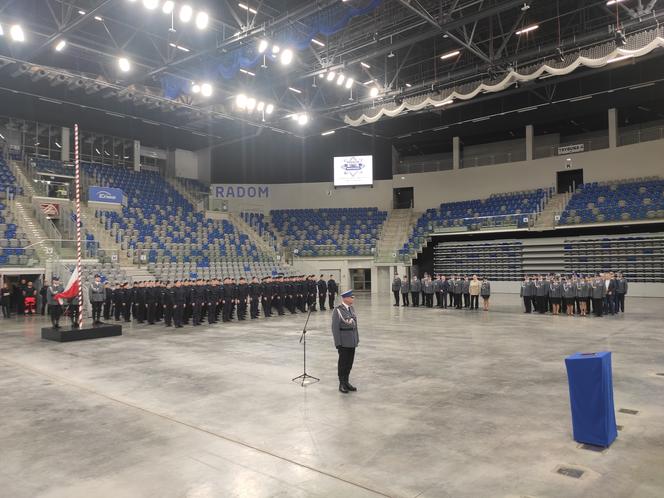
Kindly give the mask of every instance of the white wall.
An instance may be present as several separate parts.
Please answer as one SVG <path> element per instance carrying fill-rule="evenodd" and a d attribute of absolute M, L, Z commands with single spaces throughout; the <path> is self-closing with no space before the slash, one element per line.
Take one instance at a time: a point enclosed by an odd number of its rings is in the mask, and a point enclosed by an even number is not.
<path fill-rule="evenodd" d="M 174 152 L 175 176 L 183 178 L 197 179 L 200 177 L 199 172 L 198 154 L 195 152 L 185 150 L 177 149 Z"/>
<path fill-rule="evenodd" d="M 421 211 L 437 206 L 442 202 L 450 202 L 487 197 L 494 193 L 524 190 L 556 185 L 556 172 L 565 169 L 566 156 L 561 156 L 520 162 L 439 172 L 400 175 L 394 176 L 393 187 L 414 187 L 415 211 Z M 658 175 L 664 174 L 664 139 L 627 146 L 571 155 L 573 169 L 582 168 L 584 171 L 584 181 L 588 182 Z"/>
<path fill-rule="evenodd" d="M 263 199 L 229 199 L 230 210 L 255 209 L 290 209 L 320 207 L 365 207 L 374 206 L 384 210 L 390 210 L 392 202 L 392 189 L 399 187 L 414 187 L 415 211 L 422 211 L 437 206 L 442 202 L 450 202 L 478 198 L 485 198 L 495 193 L 525 190 L 556 185 L 556 172 L 564 170 L 567 155 L 505 164 L 437 172 L 395 175 L 393 179 L 376 181 L 373 187 L 342 188 L 334 189 L 333 184 L 328 182 L 314 183 L 277 184 L 269 185 L 270 195 Z M 664 174 L 664 139 L 638 144 L 571 155 L 573 169 L 583 168 L 585 182 L 611 180 Z M 205 171 L 199 167 L 202 179 Z"/>

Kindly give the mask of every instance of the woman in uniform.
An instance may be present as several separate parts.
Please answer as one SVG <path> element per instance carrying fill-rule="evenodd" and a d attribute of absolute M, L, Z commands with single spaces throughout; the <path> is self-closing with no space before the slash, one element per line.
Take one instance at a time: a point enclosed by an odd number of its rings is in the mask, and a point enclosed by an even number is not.
<path fill-rule="evenodd" d="M 488 312 L 489 308 L 489 301 L 491 293 L 490 284 L 486 277 L 483 277 L 481 284 L 480 293 L 482 297 L 483 301 L 483 310 Z"/>
<path fill-rule="evenodd" d="M 553 315 L 558 315 L 560 311 L 562 295 L 562 287 L 557 276 L 552 281 L 550 285 L 549 292 L 549 299 L 551 303 Z"/>

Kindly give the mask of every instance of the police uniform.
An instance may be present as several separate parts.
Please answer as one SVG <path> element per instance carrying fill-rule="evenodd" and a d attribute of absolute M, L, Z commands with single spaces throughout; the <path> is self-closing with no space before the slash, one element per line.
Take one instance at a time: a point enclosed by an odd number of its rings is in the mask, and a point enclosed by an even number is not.
<path fill-rule="evenodd" d="M 408 280 L 406 276 L 405 275 L 402 281 L 401 279 L 401 287 L 400 289 L 402 301 L 402 305 L 408 307 L 409 305 L 409 299 L 410 285 Z"/>
<path fill-rule="evenodd" d="M 331 326 L 335 346 L 338 352 L 338 364 L 339 390 L 344 393 L 357 390 L 350 384 L 349 379 L 350 374 L 354 362 L 355 350 L 359 343 L 359 337 L 357 317 L 352 305 L 347 305 L 342 302 L 335 309 L 333 313 Z M 348 291 L 341 294 L 342 298 L 352 297 L 352 291 Z"/>
<path fill-rule="evenodd" d="M 64 290 L 63 286 L 59 283 L 59 279 L 54 277 L 51 284 L 47 289 L 47 301 L 49 313 L 53 328 L 59 328 L 59 321 L 62 314 L 62 307 L 59 301 L 54 297 L 58 294 L 63 292 Z"/>
<path fill-rule="evenodd" d="M 624 312 L 625 304 L 625 297 L 628 291 L 628 280 L 621 275 L 623 274 L 619 274 L 615 281 L 616 282 L 615 289 L 615 313 Z"/>
<path fill-rule="evenodd" d="M 523 300 L 525 311 L 525 313 L 532 313 L 532 294 L 534 286 L 533 282 L 528 278 L 521 283 L 520 296 Z"/>
<path fill-rule="evenodd" d="M 426 277 L 423 282 L 422 287 L 425 302 L 424 303 L 426 307 L 431 308 L 433 307 L 433 303 L 434 285 L 430 277 Z"/>
<path fill-rule="evenodd" d="M 102 306 L 105 300 L 105 291 L 104 284 L 96 280 L 101 275 L 95 275 L 95 281 L 91 283 L 88 290 L 89 298 L 92 308 L 92 314 L 93 324 L 97 324 L 101 323 Z"/>
<path fill-rule="evenodd" d="M 250 312 L 251 319 L 256 319 L 259 315 L 259 309 L 260 289 L 261 287 L 256 278 L 254 277 L 249 285 Z"/>
<path fill-rule="evenodd" d="M 186 305 L 186 288 L 182 286 L 182 282 L 176 280 L 175 284 L 173 296 L 173 312 L 174 326 L 177 328 L 183 328 L 183 321 L 184 309 Z"/>
<path fill-rule="evenodd" d="M 392 282 L 391 290 L 392 290 L 394 296 L 395 302 L 394 306 L 399 306 L 399 295 L 401 287 L 401 279 L 397 276 L 395 276 Z"/>
<path fill-rule="evenodd" d="M 338 293 L 338 288 L 337 284 L 331 274 L 330 278 L 327 283 L 328 301 L 328 306 L 331 311 L 333 311 L 336 294 Z"/>
<path fill-rule="evenodd" d="M 422 288 L 421 283 L 417 278 L 418 277 L 413 277 L 411 281 L 410 290 L 413 303 L 413 307 L 419 307 L 419 299 L 420 293 Z"/>
<path fill-rule="evenodd" d="M 166 327 L 171 327 L 173 321 L 174 315 L 175 293 L 175 289 L 171 286 L 170 282 L 167 282 L 166 287 L 163 288 L 162 297 L 162 305 L 164 316 L 164 322 Z"/>

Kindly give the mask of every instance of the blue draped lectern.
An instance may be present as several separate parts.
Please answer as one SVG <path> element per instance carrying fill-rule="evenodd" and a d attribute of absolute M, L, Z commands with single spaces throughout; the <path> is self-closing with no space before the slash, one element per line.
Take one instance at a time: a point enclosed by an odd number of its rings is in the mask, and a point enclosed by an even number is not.
<path fill-rule="evenodd" d="M 611 352 L 598 352 L 596 353 L 578 353 L 565 358 L 569 386 L 574 440 L 578 442 L 607 447 L 617 438 L 617 429 L 614 408 L 612 380 Z"/>

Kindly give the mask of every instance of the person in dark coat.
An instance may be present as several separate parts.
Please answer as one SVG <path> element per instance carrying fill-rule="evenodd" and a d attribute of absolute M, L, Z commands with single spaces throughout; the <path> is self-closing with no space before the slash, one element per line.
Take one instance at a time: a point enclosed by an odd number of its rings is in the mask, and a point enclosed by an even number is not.
<path fill-rule="evenodd" d="M 395 274 L 391 285 L 391 290 L 392 290 L 395 301 L 394 306 L 399 306 L 399 297 L 401 286 L 401 280 L 397 274 Z"/>
<path fill-rule="evenodd" d="M 0 296 L 2 308 L 3 316 L 5 318 L 11 318 L 11 302 L 12 292 L 7 283 L 4 283 L 0 292 Z"/>
<path fill-rule="evenodd" d="M 402 305 L 406 307 L 410 306 L 409 305 L 409 301 L 410 285 L 407 275 L 404 275 L 401 281 L 401 287 L 400 289 L 402 301 Z"/>
<path fill-rule="evenodd" d="M 89 301 L 92 307 L 92 314 L 93 324 L 96 325 L 101 323 L 102 306 L 105 299 L 105 290 L 104 285 L 101 281 L 101 275 L 97 274 L 94 277 L 94 281 L 89 285 L 88 292 Z"/>
<path fill-rule="evenodd" d="M 356 348 L 359 344 L 359 337 L 357 317 L 353 305 L 353 292 L 350 290 L 341 294 L 342 299 L 342 303 L 336 307 L 333 313 L 331 327 L 335 346 L 338 352 L 338 364 L 339 390 L 342 394 L 358 390 L 349 382 L 349 377 L 353 366 Z"/>
<path fill-rule="evenodd" d="M 418 276 L 413 276 L 411 281 L 410 288 L 411 295 L 413 303 L 413 307 L 419 307 L 419 299 L 420 293 L 422 288 L 421 283 L 417 277 Z"/>
<path fill-rule="evenodd" d="M 172 285 L 170 281 L 167 281 L 162 294 L 161 305 L 163 310 L 164 324 L 167 327 L 171 327 L 173 322 L 174 314 L 175 294 L 175 290 Z"/>
<path fill-rule="evenodd" d="M 617 276 L 615 280 L 615 312 L 618 313 L 619 312 L 624 313 L 625 305 L 625 297 L 628 291 L 628 282 L 621 272 L 618 272 Z"/>
<path fill-rule="evenodd" d="M 245 278 L 240 276 L 239 283 L 237 289 L 237 299 L 238 305 L 237 310 L 238 320 L 243 322 L 246 318 L 247 311 L 249 299 L 249 289 Z"/>
<path fill-rule="evenodd" d="M 186 290 L 183 286 L 181 281 L 177 280 L 174 282 L 173 305 L 173 319 L 175 328 L 183 328 L 183 319 L 184 309 L 186 305 Z"/>
<path fill-rule="evenodd" d="M 104 289 L 105 293 L 104 295 L 103 316 L 104 320 L 110 320 L 112 310 L 113 298 L 113 291 L 109 282 L 107 281 L 104 285 Z"/>
<path fill-rule="evenodd" d="M 58 299 L 55 298 L 56 295 L 62 293 L 65 288 L 61 285 L 57 276 L 53 276 L 51 284 L 47 289 L 47 300 L 49 307 L 49 313 L 52 325 L 56 329 L 60 328 L 59 321 L 62 314 L 62 306 Z"/>
<path fill-rule="evenodd" d="M 328 306 L 331 312 L 334 308 L 335 298 L 338 293 L 338 286 L 335 280 L 333 275 L 330 275 L 327 283 L 328 299 Z"/>
<path fill-rule="evenodd" d="M 520 296 L 523 300 L 525 310 L 524 313 L 532 313 L 532 294 L 534 287 L 534 285 L 530 277 L 525 276 L 520 288 Z"/>
<path fill-rule="evenodd" d="M 318 301 L 320 311 L 324 311 L 326 310 L 325 306 L 327 294 L 327 284 L 325 280 L 323 275 L 321 274 L 317 283 Z"/>
<path fill-rule="evenodd" d="M 483 277 L 480 286 L 480 295 L 483 300 L 483 311 L 489 311 L 490 298 L 491 294 L 491 290 L 490 283 L 486 277 Z"/>
<path fill-rule="evenodd" d="M 257 277 L 252 277 L 251 283 L 249 285 L 250 312 L 250 318 L 254 319 L 258 318 L 259 314 L 259 301 L 261 296 L 260 293 L 261 286 L 258 281 Z"/>
<path fill-rule="evenodd" d="M 40 313 L 43 317 L 45 314 L 47 303 L 47 286 L 44 282 L 39 291 L 40 303 Z"/>

